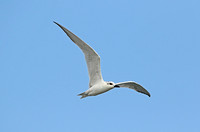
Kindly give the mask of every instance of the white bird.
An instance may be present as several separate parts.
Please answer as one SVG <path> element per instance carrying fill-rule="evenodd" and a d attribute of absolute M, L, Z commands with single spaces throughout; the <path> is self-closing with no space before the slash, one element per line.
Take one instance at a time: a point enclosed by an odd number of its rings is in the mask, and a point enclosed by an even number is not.
<path fill-rule="evenodd" d="M 79 96 L 81 96 L 81 99 L 90 96 L 95 96 L 108 91 L 114 88 L 118 87 L 125 87 L 136 90 L 136 91 L 147 95 L 150 97 L 150 93 L 140 85 L 136 83 L 131 81 L 125 82 L 116 83 L 116 84 L 113 82 L 105 82 L 102 77 L 100 65 L 100 56 L 87 44 L 74 34 L 70 31 L 61 25 L 56 22 L 53 22 L 56 24 L 61 28 L 76 45 L 81 49 L 85 56 L 86 61 L 89 74 L 89 80 L 90 78 L 89 85 L 89 89 L 86 91 L 78 95 Z"/>

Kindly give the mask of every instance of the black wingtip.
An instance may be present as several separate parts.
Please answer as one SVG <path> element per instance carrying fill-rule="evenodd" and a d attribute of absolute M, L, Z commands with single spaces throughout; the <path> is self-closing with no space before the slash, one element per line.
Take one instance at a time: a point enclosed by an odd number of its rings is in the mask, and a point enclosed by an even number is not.
<path fill-rule="evenodd" d="M 58 25 L 59 25 L 57 22 L 53 21 L 53 23 L 54 23 Z"/>
<path fill-rule="evenodd" d="M 58 23 L 54 21 L 53 21 L 56 25 L 60 27 L 66 34 L 67 32 L 63 29 L 65 28 Z"/>
<path fill-rule="evenodd" d="M 148 95 L 150 97 L 151 97 L 150 93 L 147 93 L 149 94 L 145 94 Z"/>
<path fill-rule="evenodd" d="M 137 91 L 144 94 L 148 96 L 149 97 L 151 97 L 150 93 L 147 91 L 145 92 Z"/>

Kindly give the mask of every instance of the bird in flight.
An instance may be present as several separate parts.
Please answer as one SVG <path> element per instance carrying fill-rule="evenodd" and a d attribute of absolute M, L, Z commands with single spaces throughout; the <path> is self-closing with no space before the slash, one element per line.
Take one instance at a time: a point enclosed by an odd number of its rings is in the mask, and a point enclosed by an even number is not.
<path fill-rule="evenodd" d="M 100 56 L 96 53 L 94 49 L 93 49 L 87 44 L 74 34 L 70 31 L 61 25 L 56 22 L 53 22 L 56 24 L 61 28 L 76 45 L 81 49 L 84 54 L 87 65 L 88 70 L 89 74 L 89 89 L 86 91 L 80 94 L 77 95 L 82 97 L 81 98 L 81 99 L 89 96 L 95 96 L 101 94 L 110 90 L 114 88 L 126 87 L 132 89 L 133 89 L 138 92 L 148 95 L 150 98 L 150 93 L 144 88 L 140 85 L 135 82 L 131 81 L 116 83 L 108 81 L 110 82 L 108 82 L 104 81 L 102 77 L 100 65 Z"/>

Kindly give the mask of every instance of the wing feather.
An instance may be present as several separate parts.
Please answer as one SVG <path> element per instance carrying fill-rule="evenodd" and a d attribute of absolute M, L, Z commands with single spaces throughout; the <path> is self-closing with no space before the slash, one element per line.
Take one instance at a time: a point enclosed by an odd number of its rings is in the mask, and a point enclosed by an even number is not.
<path fill-rule="evenodd" d="M 121 87 L 125 87 L 136 90 L 138 92 L 148 95 L 150 97 L 151 96 L 149 92 L 144 88 L 140 85 L 134 82 L 130 81 L 126 82 L 123 82 L 117 83 L 114 85 Z"/>
<path fill-rule="evenodd" d="M 61 25 L 55 22 L 54 23 L 56 24 L 62 29 L 75 44 L 81 49 L 85 56 L 86 61 L 89 75 L 90 80 L 89 85 L 89 87 L 91 87 L 99 81 L 102 81 L 103 79 L 101 74 L 100 61 L 100 56 L 87 44 L 74 34 L 70 31 Z"/>

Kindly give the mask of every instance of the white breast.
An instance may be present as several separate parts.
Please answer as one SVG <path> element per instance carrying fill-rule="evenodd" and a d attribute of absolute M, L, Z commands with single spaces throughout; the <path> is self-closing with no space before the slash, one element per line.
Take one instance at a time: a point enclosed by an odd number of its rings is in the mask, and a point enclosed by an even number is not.
<path fill-rule="evenodd" d="M 115 87 L 108 85 L 106 84 L 108 83 L 102 82 L 104 83 L 99 83 L 93 86 L 89 89 L 88 90 L 88 95 L 90 96 L 94 96 L 108 91 L 112 89 L 113 88 Z"/>

